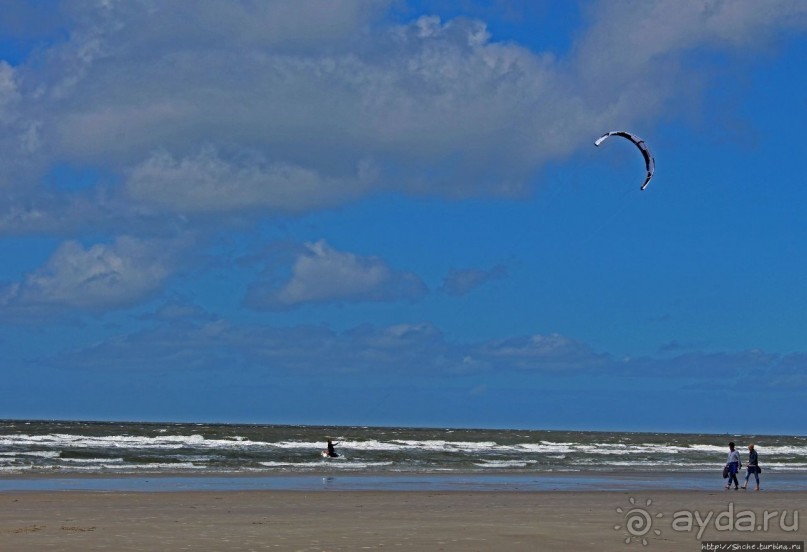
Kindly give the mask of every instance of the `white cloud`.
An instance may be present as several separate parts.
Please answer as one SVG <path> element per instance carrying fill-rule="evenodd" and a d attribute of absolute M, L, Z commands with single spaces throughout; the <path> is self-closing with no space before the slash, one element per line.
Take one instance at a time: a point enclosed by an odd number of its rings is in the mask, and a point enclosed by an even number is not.
<path fill-rule="evenodd" d="M 733 385 L 746 387 L 755 382 L 768 390 L 793 390 L 804 386 L 804 365 L 807 359 L 803 352 L 784 356 L 754 351 L 714 354 L 699 352 L 672 358 L 649 357 L 633 360 L 620 360 L 607 353 L 595 351 L 586 344 L 559 334 L 513 337 L 501 340 L 461 343 L 448 340 L 440 329 L 428 323 L 387 326 L 363 325 L 340 333 L 323 326 L 276 327 L 269 325 L 233 324 L 225 320 L 201 316 L 195 311 L 182 314 L 173 310 L 169 316 L 154 318 L 158 323 L 153 327 L 131 333 L 112 336 L 89 347 L 81 347 L 40 362 L 56 362 L 60 367 L 107 368 L 114 365 L 118 369 L 139 372 L 145 369 L 165 372 L 204 369 L 230 375 L 233 365 L 263 375 L 348 374 L 456 377 L 465 374 L 504 374 L 568 376 L 574 378 L 584 375 L 603 376 L 628 381 L 647 379 L 673 386 L 691 383 L 703 389 L 704 382 L 725 380 L 724 375 L 728 370 L 737 376 Z"/>
<path fill-rule="evenodd" d="M 707 53 L 702 48 L 736 52 L 739 60 L 752 58 L 773 39 L 788 29 L 804 29 L 807 25 L 807 4 L 785 0 L 774 0 L 765 4 L 764 11 L 754 0 L 683 0 L 674 2 L 652 0 L 641 3 L 641 10 L 632 2 L 604 2 L 589 6 L 590 27 L 577 43 L 575 61 L 579 94 L 589 107 L 597 111 L 605 129 L 622 121 L 631 122 L 658 116 L 676 96 L 692 94 L 691 88 L 701 89 L 709 75 L 694 70 L 686 57 Z"/>
<path fill-rule="evenodd" d="M 347 40 L 341 48 L 287 52 L 271 34 L 252 43 L 235 36 L 241 29 L 218 29 L 233 40 L 208 47 L 202 37 L 160 37 L 159 46 L 142 46 L 150 41 L 133 39 L 145 30 L 133 30 L 134 21 L 125 20 L 115 37 L 115 47 L 103 46 L 103 54 L 80 55 L 77 47 L 71 58 L 79 58 L 68 85 L 60 78 L 58 97 L 69 95 L 69 109 L 46 105 L 50 111 L 45 131 L 56 152 L 82 162 L 109 164 L 115 169 L 146 164 L 158 147 L 175 159 L 190 159 L 204 146 L 211 145 L 226 158 L 258 151 L 268 166 L 303 167 L 327 181 L 343 178 L 365 159 L 396 170 L 383 173 L 373 184 L 457 195 L 512 192 L 514 170 L 522 175 L 536 166 L 535 154 L 544 159 L 569 149 L 569 143 L 544 134 L 546 116 L 556 119 L 568 104 L 553 83 L 552 62 L 518 47 L 485 43 L 484 25 L 461 21 L 441 24 L 429 19 L 401 27 L 389 27 L 371 36 Z M 504 180 L 491 170 L 482 180 L 473 176 L 491 161 L 505 173 Z M 305 180 L 297 202 L 309 201 L 308 208 L 319 208 L 315 195 L 305 193 Z M 465 175 L 468 184 L 457 184 L 450 176 Z M 187 14 L 168 13 L 153 17 L 185 18 Z M 555 107 L 551 112 L 537 108 L 551 100 Z M 435 163 L 445 175 L 433 179 Z M 187 21 L 175 21 L 175 27 L 186 29 Z M 219 183 L 225 189 L 233 184 L 226 178 Z M 236 184 L 231 191 L 234 196 L 243 191 Z M 342 192 L 342 202 L 354 195 Z"/>
<path fill-rule="evenodd" d="M 427 15 L 403 25 L 384 20 L 391 3 L 361 0 L 278 2 L 143 2 L 64 3 L 65 18 L 47 28 L 67 28 L 68 40 L 55 40 L 16 67 L 0 66 L 0 103 L 14 101 L 14 123 L 0 121 L 0 150 L 22 153 L 14 162 L 29 169 L 18 185 L 25 188 L 56 162 L 97 167 L 124 180 L 128 199 L 175 212 L 291 211 L 297 213 L 337 205 L 382 188 L 455 197 L 491 194 L 519 194 L 546 163 L 590 147 L 591 138 L 613 126 L 644 126 L 709 75 L 683 74 L 683 61 L 701 46 L 731 48 L 745 56 L 783 30 L 805 26 L 805 2 L 771 1 L 762 10 L 752 0 L 646 1 L 639 10 L 633 2 L 604 2 L 588 6 L 589 19 L 568 59 L 495 40 L 483 22 L 461 19 L 446 21 Z"/>
<path fill-rule="evenodd" d="M 12 113 L 11 109 L 12 105 L 19 97 L 14 68 L 10 66 L 7 62 L 0 60 L 0 123 L 4 122 L 10 119 Z"/>
<path fill-rule="evenodd" d="M 184 323 L 200 321 L 214 322 L 218 317 L 208 312 L 203 308 L 187 300 L 180 298 L 175 298 L 170 301 L 162 305 L 153 312 L 144 314 L 139 317 L 144 320 L 152 320 L 169 322 Z"/>
<path fill-rule="evenodd" d="M 380 328 L 369 326 L 362 326 L 351 330 L 345 333 L 354 342 L 361 345 L 360 350 L 385 350 L 392 351 L 396 354 L 401 354 L 402 350 L 413 350 L 422 348 L 427 345 L 431 347 L 441 345 L 444 341 L 443 333 L 436 327 L 430 323 L 408 324 L 404 323 Z"/>
<path fill-rule="evenodd" d="M 772 0 L 767 3 L 763 11 L 756 0 L 683 0 L 673 3 L 662 0 L 651 0 L 642 4 L 642 9 L 636 9 L 636 5 L 630 2 L 605 2 L 594 6 L 591 13 L 593 24 L 582 45 L 591 55 L 597 50 L 608 64 L 638 66 L 652 63 L 654 59 L 702 45 L 715 45 L 725 47 L 759 47 L 761 39 L 770 39 L 778 30 L 804 28 L 807 24 L 807 8 L 800 2 L 789 0 Z"/>
<path fill-rule="evenodd" d="M 31 193 L 20 191 L 6 193 L 0 203 L 0 235 L 61 234 L 79 235 L 88 231 L 95 235 L 100 233 L 137 235 L 143 237 L 174 235 L 179 231 L 187 229 L 188 221 L 183 213 L 168 213 L 161 211 L 159 205 L 136 204 L 105 188 L 90 189 L 66 194 L 58 190 L 48 189 Z"/>
<path fill-rule="evenodd" d="M 177 243 L 150 242 L 128 237 L 121 237 L 111 244 L 96 244 L 86 248 L 76 241 L 64 242 L 43 266 L 26 276 L 23 281 L 8 285 L 0 290 L 0 309 L 13 309 L 67 307 L 92 310 L 130 306 L 158 291 L 177 265 Z"/>
<path fill-rule="evenodd" d="M 277 209 L 314 209 L 353 198 L 371 186 L 462 196 L 483 193 L 515 193 L 524 187 L 525 176 L 545 161 L 573 151 L 583 117 L 574 116 L 580 107 L 553 59 L 510 44 L 492 43 L 483 23 L 460 20 L 445 23 L 427 16 L 408 25 L 367 27 L 368 17 L 378 13 L 362 2 L 283 4 L 284 8 L 232 3 L 224 11 L 221 4 L 200 2 L 183 9 L 184 4 L 113 4 L 103 9 L 78 7 L 69 41 L 52 46 L 24 70 L 23 109 L 29 128 L 37 128 L 37 156 L 98 165 L 114 173 L 131 175 L 128 188 L 135 200 L 175 206 L 178 211 L 219 208 L 226 211 L 251 205 L 260 184 L 259 205 Z M 356 175 L 362 162 L 379 168 L 373 179 Z M 158 177 L 171 179 L 172 192 L 161 189 Z M 339 16 L 313 15 L 315 5 Z M 195 183 L 202 167 L 215 169 Z M 333 31 L 318 37 L 317 26 L 327 26 Z M 225 194 L 227 202 L 212 201 Z M 193 196 L 196 183 L 201 200 Z"/>
<path fill-rule="evenodd" d="M 202 149 L 197 155 L 177 160 L 165 152 L 155 154 L 133 169 L 126 183 L 127 192 L 134 199 L 170 210 L 179 208 L 188 212 L 218 212 L 256 209 L 297 212 L 314 207 L 328 206 L 359 194 L 366 189 L 374 171 L 367 163 L 359 163 L 355 176 L 342 178 L 327 178 L 313 170 L 284 163 L 269 164 L 254 156 L 237 163 L 225 161 L 210 147 Z"/>
<path fill-rule="evenodd" d="M 9 189 L 14 182 L 15 169 L 21 163 L 20 154 L 26 153 L 28 143 L 35 139 L 35 133 L 30 129 L 26 135 L 18 113 L 18 106 L 22 98 L 19 88 L 17 70 L 6 62 L 0 59 L 0 149 L 0 190 Z"/>
<path fill-rule="evenodd" d="M 508 273 L 507 267 L 503 265 L 497 265 L 488 270 L 478 269 L 451 269 L 444 280 L 440 290 L 450 295 L 459 296 L 465 295 L 482 285 L 490 281 L 502 279 L 507 277 Z"/>
<path fill-rule="evenodd" d="M 535 335 L 494 340 L 479 345 L 468 358 L 476 364 L 491 367 L 505 367 L 510 369 L 533 370 L 569 370 L 592 369 L 605 366 L 612 361 L 610 356 L 593 351 L 588 345 L 559 334 Z"/>
<path fill-rule="evenodd" d="M 305 244 L 304 250 L 295 260 L 291 269 L 291 277 L 283 283 L 263 282 L 251 285 L 246 304 L 255 308 L 278 309 L 291 308 L 310 303 L 413 300 L 420 298 L 427 292 L 425 284 L 413 273 L 394 270 L 378 257 L 363 257 L 352 253 L 338 251 L 327 245 L 323 239 L 317 242 Z"/>

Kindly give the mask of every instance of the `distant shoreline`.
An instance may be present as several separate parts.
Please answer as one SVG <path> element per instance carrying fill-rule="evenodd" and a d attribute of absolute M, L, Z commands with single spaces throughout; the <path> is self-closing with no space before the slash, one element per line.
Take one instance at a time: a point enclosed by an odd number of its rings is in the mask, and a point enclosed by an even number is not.
<path fill-rule="evenodd" d="M 724 481 L 719 473 L 703 472 L 584 472 L 484 473 L 378 473 L 366 471 L 353 473 L 335 473 L 331 472 L 272 474 L 224 473 L 199 473 L 195 474 L 163 472 L 151 474 L 71 474 L 43 473 L 7 474 L 0 476 L 0 493 L 13 492 L 90 491 L 105 492 L 263 491 L 301 491 L 310 492 L 325 491 L 416 491 L 531 492 L 664 491 L 702 491 L 723 492 Z M 767 473 L 762 479 L 762 490 L 782 492 L 807 492 L 807 473 Z"/>
<path fill-rule="evenodd" d="M 786 437 L 807 438 L 807 434 L 773 433 L 762 432 L 748 433 L 733 433 L 706 431 L 650 429 L 639 429 L 609 428 L 592 429 L 545 427 L 520 427 L 441 425 L 399 425 L 344 423 L 335 424 L 313 423 L 298 424 L 283 422 L 271 422 L 175 420 L 133 420 L 119 419 L 15 418 L 0 418 L 0 423 L 29 424 L 48 423 L 113 425 L 118 424 L 137 424 L 145 426 L 180 426 L 277 427 L 320 429 L 326 430 L 341 429 L 388 430 L 392 429 L 415 430 L 436 430 L 524 432 L 572 433 L 600 434 L 619 433 L 630 435 L 658 435 L 705 436 L 734 439 Z"/>

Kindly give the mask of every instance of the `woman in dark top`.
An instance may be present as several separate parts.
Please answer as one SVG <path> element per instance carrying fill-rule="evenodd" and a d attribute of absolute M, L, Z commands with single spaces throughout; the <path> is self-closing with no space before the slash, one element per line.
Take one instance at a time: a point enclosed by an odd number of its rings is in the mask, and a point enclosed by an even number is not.
<path fill-rule="evenodd" d="M 760 491 L 759 478 L 760 469 L 758 463 L 758 455 L 754 448 L 753 444 L 748 445 L 749 453 L 749 460 L 746 466 L 747 471 L 744 484 L 741 489 L 746 489 L 751 475 L 752 473 L 755 477 L 756 483 L 756 490 Z"/>

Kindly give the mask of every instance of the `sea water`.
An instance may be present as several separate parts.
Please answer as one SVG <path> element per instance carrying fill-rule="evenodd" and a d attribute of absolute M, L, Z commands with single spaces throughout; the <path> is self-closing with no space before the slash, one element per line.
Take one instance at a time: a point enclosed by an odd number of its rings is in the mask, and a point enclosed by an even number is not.
<path fill-rule="evenodd" d="M 766 478 L 773 474 L 807 475 L 807 436 L 735 435 L 435 428 L 335 427 L 219 424 L 52 421 L 0 421 L 0 479 L 23 475 L 186 475 L 357 474 L 413 475 L 417 474 L 446 475 L 460 474 L 481 476 L 551 474 L 636 474 L 643 473 L 707 475 L 719 472 L 726 461 L 728 441 L 735 441 L 745 464 L 748 443 L 754 443 Z M 328 437 L 334 440 L 339 457 L 331 459 L 320 455 Z"/>

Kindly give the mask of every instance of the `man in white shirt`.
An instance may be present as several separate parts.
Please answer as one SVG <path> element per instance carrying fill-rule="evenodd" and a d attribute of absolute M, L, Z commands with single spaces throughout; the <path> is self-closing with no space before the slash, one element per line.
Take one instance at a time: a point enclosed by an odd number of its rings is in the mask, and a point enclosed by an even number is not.
<path fill-rule="evenodd" d="M 729 442 L 729 452 L 726 466 L 729 474 L 726 490 L 730 488 L 733 480 L 735 490 L 738 490 L 739 484 L 737 477 L 737 473 L 741 465 L 739 452 L 735 450 L 735 442 Z"/>

